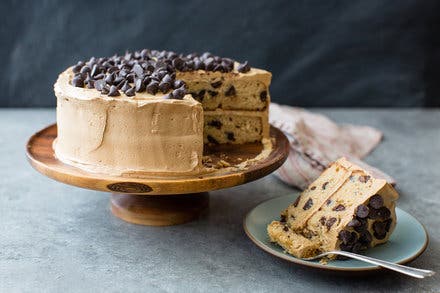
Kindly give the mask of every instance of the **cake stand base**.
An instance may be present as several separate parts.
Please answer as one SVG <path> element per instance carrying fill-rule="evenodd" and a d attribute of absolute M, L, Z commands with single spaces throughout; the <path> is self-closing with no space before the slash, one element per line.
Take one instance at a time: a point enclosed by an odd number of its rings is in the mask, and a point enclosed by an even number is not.
<path fill-rule="evenodd" d="M 181 195 L 171 195 L 155 196 L 141 195 L 119 194 L 112 194 L 110 200 L 112 213 L 117 217 L 125 221 L 136 224 L 154 226 L 166 226 L 186 223 L 199 217 L 201 213 L 207 209 L 209 204 L 209 197 L 207 192 L 203 193 L 196 193 Z"/>

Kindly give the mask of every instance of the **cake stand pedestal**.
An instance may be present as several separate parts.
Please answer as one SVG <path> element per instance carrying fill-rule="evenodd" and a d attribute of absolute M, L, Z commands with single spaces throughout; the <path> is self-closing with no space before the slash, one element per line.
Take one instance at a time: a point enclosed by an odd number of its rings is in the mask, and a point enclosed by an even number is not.
<path fill-rule="evenodd" d="M 270 132 L 272 143 L 272 150 L 268 156 L 261 159 L 256 158 L 264 148 L 260 142 L 241 145 L 225 145 L 205 146 L 204 155 L 209 157 L 208 164 L 216 167 L 216 171 L 188 176 L 166 176 L 136 175 L 112 176 L 104 174 L 90 173 L 59 161 L 55 156 L 52 144 L 57 135 L 57 126 L 53 124 L 34 134 L 27 143 L 27 157 L 31 165 L 39 172 L 55 180 L 71 185 L 99 191 L 111 192 L 111 210 L 114 215 L 128 222 L 143 225 L 161 226 L 181 224 L 197 218 L 209 205 L 208 191 L 240 185 L 260 178 L 271 173 L 281 166 L 287 158 L 289 149 L 289 142 L 282 132 L 275 127 L 271 127 Z M 245 168 L 233 167 L 248 160 L 254 160 Z"/>

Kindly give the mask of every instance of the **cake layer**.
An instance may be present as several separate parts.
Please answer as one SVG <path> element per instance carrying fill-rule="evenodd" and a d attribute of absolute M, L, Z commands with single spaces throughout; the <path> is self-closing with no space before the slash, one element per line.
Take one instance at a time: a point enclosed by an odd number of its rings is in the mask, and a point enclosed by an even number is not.
<path fill-rule="evenodd" d="M 314 182 L 302 193 L 295 202 L 282 212 L 280 221 L 275 221 L 268 226 L 268 232 L 271 239 L 283 247 L 290 253 L 298 257 L 309 257 L 310 250 L 298 249 L 292 249 L 295 245 L 284 240 L 287 233 L 294 233 L 306 238 L 313 243 L 319 246 L 317 253 L 325 251 L 340 250 L 357 252 L 382 243 L 386 242 L 394 229 L 396 224 L 395 203 L 398 197 L 397 191 L 384 180 L 373 178 L 370 174 L 343 158 L 342 158 L 335 162 Z M 279 225 L 284 225 L 284 235 L 280 238 Z M 301 240 L 301 237 L 291 238 L 291 241 Z"/>
<path fill-rule="evenodd" d="M 328 198 L 342 186 L 347 180 L 351 174 L 350 170 L 339 164 L 335 163 L 328 168 L 298 197 L 296 201 L 289 206 L 286 213 L 287 218 L 292 229 L 299 230 L 303 228 L 311 216 L 326 202 Z"/>
<path fill-rule="evenodd" d="M 216 111 L 204 111 L 204 143 L 224 144 L 222 143 L 237 144 L 248 143 L 261 141 L 263 138 L 268 137 L 268 133 L 267 112 L 225 111 L 218 110 Z"/>
<path fill-rule="evenodd" d="M 319 253 L 320 249 L 319 243 L 313 241 L 301 235 L 294 232 L 283 223 L 277 221 L 273 221 L 269 226 L 269 237 L 271 242 L 276 242 L 282 247 L 289 253 L 301 257 L 311 257 Z"/>
<path fill-rule="evenodd" d="M 213 110 L 217 109 L 234 110 L 265 110 L 268 106 L 270 102 L 269 86 L 271 81 L 271 73 L 260 69 L 252 68 L 248 73 L 241 73 L 234 71 L 225 73 L 205 71 L 200 70 L 193 72 L 178 72 L 176 77 L 185 81 L 188 87 L 188 92 L 198 101 L 202 103 L 204 110 Z"/>

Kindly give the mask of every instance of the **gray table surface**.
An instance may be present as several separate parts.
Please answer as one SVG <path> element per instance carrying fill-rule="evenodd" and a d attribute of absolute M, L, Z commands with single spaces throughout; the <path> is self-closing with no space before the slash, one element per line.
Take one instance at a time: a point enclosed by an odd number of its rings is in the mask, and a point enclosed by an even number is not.
<path fill-rule="evenodd" d="M 216 292 L 223 291 L 246 292 L 315 292 L 335 291 L 340 292 L 367 291 L 440 292 L 440 110 L 368 110 L 320 109 L 315 111 L 327 114 L 338 122 L 366 124 L 382 129 L 386 137 L 382 144 L 367 158 L 367 162 L 384 170 L 396 178 L 401 197 L 397 205 L 418 218 L 426 227 L 430 235 L 430 243 L 424 254 L 410 264 L 414 266 L 436 270 L 438 274 L 428 279 L 418 280 L 388 271 L 365 273 L 338 273 L 306 268 L 275 258 L 256 247 L 246 236 L 242 227 L 243 216 L 260 201 L 297 191 L 280 182 L 272 175 L 242 186 L 210 192 L 210 211 L 197 221 L 182 225 L 169 227 L 152 227 L 133 225 L 113 217 L 109 210 L 109 194 L 69 186 L 48 179 L 31 168 L 25 157 L 25 142 L 34 132 L 55 121 L 54 109 L 0 109 L 0 115 L 0 292 L 133 292 L 144 291 L 167 292 Z"/>

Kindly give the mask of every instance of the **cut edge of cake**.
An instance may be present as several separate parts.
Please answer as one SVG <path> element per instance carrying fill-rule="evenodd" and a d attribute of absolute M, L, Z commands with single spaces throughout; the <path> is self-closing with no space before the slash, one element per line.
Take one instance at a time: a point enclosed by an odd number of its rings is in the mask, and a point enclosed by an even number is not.
<path fill-rule="evenodd" d="M 272 242 L 276 242 L 292 255 L 300 258 L 313 256 L 320 252 L 334 250 L 336 249 L 357 252 L 377 245 L 386 242 L 396 226 L 395 202 L 399 196 L 394 188 L 384 180 L 374 178 L 366 171 L 342 157 L 330 165 L 287 209 L 281 212 L 281 221 L 274 221 L 268 225 L 268 233 Z M 317 188 L 323 184 L 327 185 L 323 192 Z M 285 234 L 280 238 L 280 229 L 281 225 Z M 330 178 L 334 179 L 333 186 L 327 183 Z M 293 234 L 299 235 L 297 237 L 287 236 Z M 303 245 L 302 249 L 292 249 Z M 295 240 L 301 243 L 294 244 Z"/>

